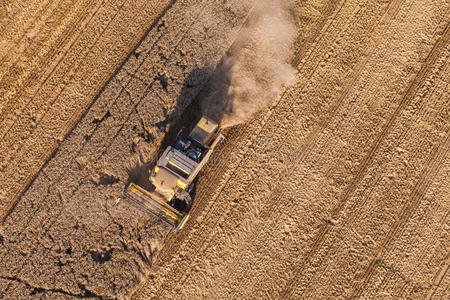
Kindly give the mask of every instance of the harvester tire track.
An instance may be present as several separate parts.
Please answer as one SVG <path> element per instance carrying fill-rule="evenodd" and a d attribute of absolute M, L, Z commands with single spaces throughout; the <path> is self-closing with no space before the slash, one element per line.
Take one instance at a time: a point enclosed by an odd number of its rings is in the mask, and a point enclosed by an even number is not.
<path fill-rule="evenodd" d="M 368 199 L 370 195 L 371 195 L 376 186 L 378 186 L 379 181 L 382 176 L 382 172 L 379 172 L 377 178 L 375 178 L 375 180 L 376 184 L 370 185 L 370 190 L 368 196 L 364 197 L 364 200 Z M 402 132 L 398 139 L 397 146 L 401 143 L 401 141 L 406 135 L 409 131 L 409 128 L 408 128 Z M 354 214 L 349 217 L 349 221 L 348 222 L 349 224 L 353 224 L 354 220 L 357 215 L 355 214 Z M 417 108 L 416 111 L 417 112 L 421 110 L 421 108 L 425 106 L 425 102 L 421 102 L 420 107 Z M 364 206 L 365 202 L 357 202 L 359 203 L 355 203 L 355 205 L 357 204 L 362 207 Z M 435 90 L 439 89 L 437 88 L 439 87 L 433 87 L 433 91 L 431 93 L 433 94 Z M 354 211 L 356 207 L 354 206 L 349 210 Z M 415 94 L 410 96 L 412 97 L 411 98 L 415 97 L 417 95 Z M 364 188 L 364 193 L 369 188 Z M 444 95 L 444 91 L 440 96 L 440 97 Z"/>
<path fill-rule="evenodd" d="M 332 212 L 330 217 L 335 218 L 343 208 L 346 202 L 355 189 L 357 184 L 361 179 L 376 151 L 380 145 L 382 140 L 387 133 L 397 117 L 407 104 L 411 101 L 417 90 L 421 85 L 424 79 L 440 53 L 448 37 L 448 24 L 444 33 L 435 44 L 433 48 L 424 62 L 421 69 L 416 75 L 395 111 L 384 126 L 383 130 L 374 143 L 365 159 L 361 162 L 361 166 L 358 172 L 349 187 L 345 189 L 344 195 Z M 321 227 L 310 250 L 301 263 L 296 269 L 295 275 L 289 281 L 286 289 L 282 292 L 282 296 L 279 298 L 288 298 L 291 291 L 291 288 L 295 283 L 296 278 L 303 272 L 304 267 L 308 264 L 309 260 L 317 251 L 321 245 L 322 245 L 330 227 L 326 222 Z"/>
<path fill-rule="evenodd" d="M 435 146 L 432 150 L 430 156 L 418 181 L 415 185 L 409 201 L 405 203 L 398 219 L 393 228 L 377 251 L 364 273 L 362 277 L 362 284 L 355 284 L 353 287 L 353 293 L 351 298 L 359 298 L 363 292 L 363 288 L 367 285 L 376 268 L 381 260 L 384 253 L 385 253 L 396 236 L 401 233 L 403 227 L 417 209 L 421 202 L 420 201 L 432 180 L 437 173 L 443 159 L 445 158 L 449 148 L 449 136 L 448 131 L 443 141 Z M 447 110 L 447 106 L 443 105 L 440 115 Z M 431 68 L 434 64 L 428 64 L 425 61 L 424 66 L 428 66 Z M 448 34 L 448 25 L 444 35 L 444 41 L 445 39 L 445 35 Z M 439 98 L 445 97 L 445 93 L 442 93 Z M 445 47 L 446 43 L 445 41 L 441 47 Z M 411 97 L 413 97 L 417 94 L 412 94 Z M 434 47 L 438 44 L 438 40 Z M 443 72 L 445 75 L 445 68 Z M 421 83 L 425 82 L 423 79 Z"/>
<path fill-rule="evenodd" d="M 436 285 L 430 289 L 430 291 L 426 297 L 426 300 L 430 300 L 433 299 L 434 295 L 444 279 L 447 275 L 448 271 L 450 268 L 450 252 L 448 252 L 443 267 L 437 271 L 433 278 L 433 282 L 437 282 L 438 283 L 433 285 Z"/>
<path fill-rule="evenodd" d="M 368 200 L 377 186 L 379 186 L 380 181 L 383 175 L 382 172 L 378 172 L 378 176 L 374 179 L 375 183 L 375 184 L 370 185 L 370 190 L 367 195 L 362 199 L 365 201 L 355 203 L 355 205 L 350 208 L 351 211 L 355 211 L 357 206 L 357 205 L 363 207 L 365 206 L 367 198 Z M 406 135 L 409 131 L 409 127 L 408 129 L 404 130 L 400 136 L 399 135 L 398 141 L 396 145 L 399 146 L 401 142 Z M 347 224 L 353 224 L 355 220 L 355 217 L 357 217 L 357 214 L 350 215 Z M 420 108 L 419 106 L 416 111 L 420 111 L 425 105 L 425 101 L 420 104 Z M 369 187 L 365 187 L 363 193 L 365 194 Z M 435 86 L 433 90 L 431 93 L 432 94 L 435 92 L 433 91 L 439 89 Z M 439 100 L 443 95 L 444 97 L 444 93 L 443 92 L 439 97 Z"/>
<path fill-rule="evenodd" d="M 361 284 L 356 283 L 353 287 L 353 292 L 350 298 L 357 298 L 361 296 L 363 289 L 367 284 L 383 255 L 394 239 L 401 231 L 403 227 L 418 207 L 423 196 L 431 181 L 436 174 L 441 161 L 446 157 L 450 144 L 449 132 L 447 132 L 442 142 L 436 145 L 423 172 L 415 186 L 410 198 L 408 202 L 405 203 L 400 214 L 400 216 L 392 229 L 382 244 L 379 248 L 362 276 Z"/>

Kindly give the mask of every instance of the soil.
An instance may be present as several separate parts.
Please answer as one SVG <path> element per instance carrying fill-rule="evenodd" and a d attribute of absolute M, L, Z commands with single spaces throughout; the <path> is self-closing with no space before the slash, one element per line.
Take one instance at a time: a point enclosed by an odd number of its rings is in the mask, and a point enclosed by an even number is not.
<path fill-rule="evenodd" d="M 281 97 L 246 123 L 224 130 L 226 140 L 220 144 L 198 180 L 190 219 L 180 233 L 172 234 L 165 225 L 124 202 L 115 203 L 130 180 L 146 186 L 148 172 L 160 146 L 168 143 L 180 127 L 195 122 L 212 73 L 239 33 L 254 3 L 235 0 L 134 1 L 122 3 L 78 1 L 71 7 L 62 2 L 28 1 L 23 9 L 19 2 L 7 2 L 1 10 L 1 59 L 0 196 L 3 223 L 0 229 L 0 299 L 44 298 L 229 299 L 332 299 L 336 298 L 387 299 L 448 299 L 450 295 L 449 267 L 450 147 L 449 58 L 450 54 L 448 0 L 360 0 L 334 1 L 304 0 L 294 6 L 298 31 L 292 63 L 298 71 L 295 86 L 287 87 Z"/>

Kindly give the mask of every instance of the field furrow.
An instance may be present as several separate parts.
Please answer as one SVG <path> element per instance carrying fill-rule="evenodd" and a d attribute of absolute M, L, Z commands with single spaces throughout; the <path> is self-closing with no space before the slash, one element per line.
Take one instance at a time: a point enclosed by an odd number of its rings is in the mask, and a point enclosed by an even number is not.
<path fill-rule="evenodd" d="M 445 0 L 294 0 L 280 20 L 268 18 L 278 14 L 274 6 L 267 16 L 261 10 L 265 4 L 279 1 L 201 0 L 60 0 L 32 1 L 6 1 L 0 5 L 0 268 L 0 299 L 449 299 L 450 181 L 449 1 Z M 252 93 L 262 81 L 268 85 L 246 104 L 256 106 L 276 88 L 270 85 L 271 71 L 274 54 L 259 53 L 258 34 L 269 34 L 259 42 L 274 49 L 286 33 L 282 22 L 293 23 L 292 53 L 287 62 L 295 68 L 295 80 L 247 121 L 221 130 L 226 139 L 220 143 L 196 181 L 190 219 L 176 235 L 160 221 L 119 198 L 130 181 L 150 189 L 149 173 L 160 150 L 171 143 L 181 128 L 195 124 L 209 95 Z M 240 98 L 227 109 L 245 114 L 247 107 L 240 107 Z M 245 52 L 244 64 L 234 55 Z M 289 76 L 288 66 L 279 77 Z"/>

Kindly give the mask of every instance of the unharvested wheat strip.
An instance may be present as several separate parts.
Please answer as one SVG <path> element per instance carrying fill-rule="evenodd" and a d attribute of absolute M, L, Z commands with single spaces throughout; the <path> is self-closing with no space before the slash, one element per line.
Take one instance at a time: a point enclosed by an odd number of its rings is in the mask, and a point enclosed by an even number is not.
<path fill-rule="evenodd" d="M 61 56 L 51 71 L 35 90 L 30 91 L 20 99 L 20 106 L 23 112 L 28 109 L 27 105 L 34 102 L 37 102 L 36 98 L 43 98 L 49 101 L 53 99 L 54 95 L 59 93 L 62 87 L 67 85 L 72 79 L 74 71 L 79 63 L 82 62 L 82 58 L 89 52 L 92 45 L 98 38 L 98 34 L 90 37 L 86 34 L 83 34 L 85 30 L 93 30 L 87 26 L 95 26 L 99 35 L 104 29 L 105 25 L 107 26 L 109 20 L 108 11 L 113 12 L 117 10 L 116 6 L 98 5 L 95 10 L 91 11 L 89 18 L 82 28 L 78 28 L 79 33 L 75 40 Z M 4 138 L 14 126 L 15 122 L 24 122 L 23 118 L 17 114 L 11 114 L 5 122 L 6 126 L 0 127 L 0 135 Z M 36 125 L 44 116 L 36 117 Z M 99 17 L 96 15 L 103 15 L 103 17 Z M 44 106 L 39 109 L 45 109 Z"/>
<path fill-rule="evenodd" d="M 42 116 L 40 110 L 45 109 L 45 101 L 38 101 L 34 98 L 35 94 L 32 96 L 26 98 L 24 94 L 16 100 L 14 104 L 14 113 L 9 115 L 6 120 L 5 119 L 0 128 L 0 133 L 2 142 L 0 147 L 4 148 L 5 153 L 10 153 L 21 147 L 26 141 L 24 140 L 26 136 L 29 136 L 35 127 L 39 126 Z M 78 30 L 79 25 L 78 22 L 82 22 L 87 18 L 86 26 L 98 10 L 98 6 L 89 19 L 83 14 L 76 17 L 68 27 L 71 32 L 65 32 L 57 45 L 53 49 L 52 51 L 60 51 L 61 45 L 67 38 L 73 34 L 72 30 Z M 65 56 L 65 53 L 54 66 L 52 71 L 50 72 L 37 89 L 37 92 L 53 73 Z M 79 37 L 79 35 L 75 37 L 74 42 L 69 47 L 70 50 Z M 52 59 L 52 55 L 46 55 L 47 59 Z M 3 161 L 1 169 L 4 169 L 5 165 L 5 161 Z M 91 14 L 91 9 L 84 12 L 90 14 Z M 10 157 L 10 155 L 6 155 L 2 158 Z M 80 34 L 85 29 L 81 29 Z M 11 131 L 13 135 L 8 135 Z M 14 144 L 14 148 L 10 146 Z M 19 139 L 23 142 L 18 142 Z"/>
<path fill-rule="evenodd" d="M 19 144 L 14 142 L 17 131 L 22 132 L 19 128 L 15 127 L 13 132 L 11 132 L 10 138 L 2 138 L 2 141 L 0 142 L 0 146 L 5 149 L 10 149 L 9 145 L 16 145 L 17 149 L 22 149 L 22 147 L 27 147 L 33 149 L 32 151 L 36 152 L 38 149 L 36 144 L 28 144 L 24 145 L 23 143 Z M 11 156 L 6 155 L 2 157 L 2 164 L 1 175 L 7 177 L 8 172 L 8 168 L 15 168 L 15 163 L 9 163 L 7 165 L 5 160 L 11 159 Z M 43 137 L 41 131 L 43 129 L 42 126 L 38 126 L 34 131 L 28 132 L 28 135 L 32 134 L 40 136 L 41 138 Z M 24 179 L 27 185 L 27 180 L 19 174 L 15 172 L 18 177 L 16 182 L 24 184 Z M 48 156 L 51 152 L 45 152 L 38 154 L 35 158 L 41 157 L 43 154 L 44 157 Z M 34 173 L 28 173 L 29 178 L 34 176 Z M 12 188 L 9 184 L 9 189 L 4 189 L 4 191 L 8 191 Z M 23 120 L 27 118 L 21 118 L 21 120 L 27 121 L 28 124 L 30 120 Z M 50 144 L 54 143 L 54 138 L 51 139 Z M 57 117 L 58 114 L 50 116 L 53 118 Z M 42 139 L 39 143 L 41 144 L 45 143 Z M 34 139 L 35 143 L 40 139 Z M 53 144 L 52 149 L 57 145 Z M 21 191 L 16 191 L 16 193 L 21 193 Z M 28 149 L 26 153 L 30 153 Z M 38 103 L 33 104 L 38 106 Z M 11 194 L 8 195 L 11 196 Z"/>
<path fill-rule="evenodd" d="M 59 0 L 55 1 L 42 1 L 43 7 L 36 7 L 37 12 L 32 19 L 30 15 L 29 23 L 25 29 L 24 27 L 22 32 L 17 32 L 13 36 L 17 38 L 16 40 L 11 40 L 9 44 L 4 46 L 5 48 L 0 57 L 0 67 L 6 72 L 2 72 L 0 79 L 2 79 L 4 74 L 19 61 L 20 64 L 21 58 L 25 57 L 30 53 L 29 49 L 34 47 L 40 39 L 42 35 L 46 35 L 49 31 L 45 24 L 57 15 L 63 0 Z"/>
<path fill-rule="evenodd" d="M 25 89 L 29 87 L 35 81 L 40 77 L 43 70 L 38 67 L 49 63 L 56 51 L 54 44 L 56 47 L 60 46 L 60 41 L 66 40 L 70 35 L 65 36 L 63 32 L 66 19 L 71 19 L 71 14 L 77 11 L 69 5 L 62 0 L 57 5 L 54 12 L 50 15 L 46 21 L 54 26 L 53 31 L 48 27 L 43 27 L 32 41 L 27 47 L 22 55 L 18 56 L 14 56 L 14 60 L 0 79 L 0 84 L 5 87 L 1 95 L 5 102 L 5 106 L 8 108 L 14 103 L 18 96 L 23 94 Z M 0 121 L 3 121 L 5 114 L 4 111 L 0 116 Z M 27 61 L 27 68 L 24 68 L 23 61 Z M 73 5 L 77 6 L 81 0 L 77 0 Z M 65 30 L 75 30 L 70 27 Z"/>
<path fill-rule="evenodd" d="M 14 59 L 26 49 L 27 40 L 29 35 L 32 37 L 37 33 L 43 24 L 48 15 L 53 12 L 52 8 L 53 8 L 54 1 L 39 1 L 41 6 L 34 9 L 36 11 L 34 15 L 26 18 L 29 22 L 23 26 L 22 30 L 18 31 L 14 34 L 10 33 L 9 34 L 12 38 L 8 40 L 4 40 L 0 49 L 0 69 L 4 70 L 14 57 Z M 8 30 L 4 29 L 0 31 L 4 33 L 8 32 L 10 30 L 14 32 L 11 24 L 7 24 L 9 25 L 5 26 Z M 12 24 L 17 24 L 21 23 L 16 21 Z M 0 29 L 2 26 L 0 24 Z"/>
<path fill-rule="evenodd" d="M 40 103 L 40 107 L 36 108 L 36 101 L 35 96 L 47 82 L 73 45 L 77 42 L 80 36 L 102 5 L 92 6 L 96 2 L 85 2 L 86 8 L 82 4 L 77 8 L 81 10 L 80 14 L 76 14 L 77 10 L 72 11 L 73 15 L 69 14 L 57 14 L 65 17 L 60 19 L 61 24 L 55 24 L 57 28 L 61 28 L 62 32 L 51 30 L 47 30 L 48 34 L 42 38 L 35 49 L 31 49 L 33 57 L 37 57 L 36 65 L 31 66 L 28 74 L 24 73 L 20 76 L 26 78 L 21 82 L 15 82 L 20 88 L 10 89 L 10 95 L 5 97 L 7 109 L 1 112 L 0 118 L 1 126 L 0 134 L 2 140 L 11 138 L 8 134 L 12 130 L 16 130 L 24 136 L 15 134 L 14 138 L 26 139 L 33 127 L 38 125 L 40 121 L 41 109 L 45 109 L 46 103 Z M 4 77 L 9 78 L 8 73 Z M 31 62 L 32 58 L 26 59 Z M 49 44 L 48 48 L 43 46 Z M 29 119 L 34 117 L 35 121 Z M 41 68 L 45 66 L 48 68 Z"/>
<path fill-rule="evenodd" d="M 16 44 L 18 40 L 17 37 L 23 36 L 26 32 L 34 26 L 36 21 L 41 14 L 45 13 L 50 4 L 54 2 L 53 0 L 46 1 L 28 1 L 25 3 L 22 1 L 16 1 L 2 2 L 0 9 L 2 18 L 0 18 L 0 40 L 2 40 L 0 49 L 0 53 L 2 56 L 6 54 L 12 43 Z"/>

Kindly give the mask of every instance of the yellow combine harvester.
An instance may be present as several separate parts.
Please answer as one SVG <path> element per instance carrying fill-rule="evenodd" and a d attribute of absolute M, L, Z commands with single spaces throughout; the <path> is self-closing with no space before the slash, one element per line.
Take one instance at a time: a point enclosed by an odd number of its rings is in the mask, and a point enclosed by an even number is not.
<path fill-rule="evenodd" d="M 150 180 L 153 188 L 149 191 L 133 183 L 127 187 L 122 198 L 129 200 L 143 210 L 159 218 L 167 224 L 177 231 L 181 229 L 187 221 L 192 203 L 190 192 L 193 190 L 194 180 L 199 172 L 207 162 L 218 142 L 224 139 L 223 135 L 218 133 L 219 129 L 218 124 L 204 116 L 199 121 L 193 130 L 188 134 L 182 130 L 175 142 L 164 151 L 151 173 Z"/>

